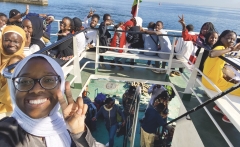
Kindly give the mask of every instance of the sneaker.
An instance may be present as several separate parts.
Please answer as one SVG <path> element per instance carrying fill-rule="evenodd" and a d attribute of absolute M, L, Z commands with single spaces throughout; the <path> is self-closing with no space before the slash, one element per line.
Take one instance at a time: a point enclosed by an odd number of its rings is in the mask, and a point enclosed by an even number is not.
<path fill-rule="evenodd" d="M 219 113 L 223 114 L 220 108 L 216 105 L 213 107 L 213 110 Z"/>
<path fill-rule="evenodd" d="M 174 71 L 174 73 L 176 76 L 180 76 L 182 74 L 178 73 L 180 72 Z"/>
<path fill-rule="evenodd" d="M 230 121 L 226 116 L 225 114 L 222 118 L 223 121 L 227 123 L 232 123 Z"/>
<path fill-rule="evenodd" d="M 109 142 L 105 144 L 106 147 L 110 146 L 109 145 Z"/>
<path fill-rule="evenodd" d="M 152 69 L 153 72 L 157 73 L 161 73 L 159 69 Z"/>
<path fill-rule="evenodd" d="M 173 70 L 170 74 L 170 77 L 174 77 L 175 75 L 174 71 Z"/>

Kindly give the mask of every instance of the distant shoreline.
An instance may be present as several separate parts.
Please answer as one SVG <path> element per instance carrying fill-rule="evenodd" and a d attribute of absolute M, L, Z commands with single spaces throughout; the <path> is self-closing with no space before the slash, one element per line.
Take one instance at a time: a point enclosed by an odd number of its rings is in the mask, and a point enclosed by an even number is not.
<path fill-rule="evenodd" d="M 30 0 L 27 1 L 23 0 L 0 0 L 0 2 L 16 3 L 30 4 L 37 5 L 48 6 L 48 0 L 36 0 L 38 1 Z"/>

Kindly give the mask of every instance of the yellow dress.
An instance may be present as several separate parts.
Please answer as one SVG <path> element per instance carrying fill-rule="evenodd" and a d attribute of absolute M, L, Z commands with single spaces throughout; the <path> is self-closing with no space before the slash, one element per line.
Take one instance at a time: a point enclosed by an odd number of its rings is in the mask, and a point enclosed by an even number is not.
<path fill-rule="evenodd" d="M 233 86 L 234 86 L 234 84 L 227 81 L 223 78 L 223 74 L 222 70 L 224 66 L 225 63 L 226 62 L 218 57 L 212 58 L 208 57 L 205 62 L 204 64 L 204 68 L 203 72 L 218 88 L 222 91 L 224 91 L 228 89 Z M 203 77 L 202 76 L 202 81 L 203 85 L 209 89 L 216 91 L 214 87 Z M 240 88 L 238 88 L 230 93 L 230 94 L 240 96 Z M 213 49 L 214 50 L 222 50 L 226 48 L 223 46 L 218 46 Z"/>

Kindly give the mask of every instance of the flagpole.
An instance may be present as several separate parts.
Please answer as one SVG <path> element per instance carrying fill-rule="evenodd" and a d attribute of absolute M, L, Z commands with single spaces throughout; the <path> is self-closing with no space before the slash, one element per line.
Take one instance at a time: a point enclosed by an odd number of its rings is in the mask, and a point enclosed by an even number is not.
<path fill-rule="evenodd" d="M 136 18 L 138 15 L 139 4 L 139 0 L 138 0 L 137 4 L 136 13 Z"/>

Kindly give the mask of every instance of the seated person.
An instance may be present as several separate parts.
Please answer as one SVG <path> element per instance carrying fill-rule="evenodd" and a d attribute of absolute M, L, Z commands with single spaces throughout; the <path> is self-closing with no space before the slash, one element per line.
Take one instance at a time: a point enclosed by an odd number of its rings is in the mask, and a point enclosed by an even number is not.
<path fill-rule="evenodd" d="M 70 60 L 73 56 L 73 39 L 70 39 L 66 41 L 57 46 L 58 47 L 53 48 L 50 52 L 50 56 L 62 59 L 63 60 Z M 58 35 L 58 37 L 57 41 L 61 40 L 62 39 L 67 36 L 72 35 L 72 34 L 74 27 L 74 23 L 72 19 L 68 17 L 64 17 L 61 22 L 60 25 L 60 30 L 57 35 Z"/>
<path fill-rule="evenodd" d="M 26 147 L 41 146 L 74 147 L 91 147 L 96 146 L 100 143 L 97 143 L 84 123 L 85 116 L 87 109 L 87 105 L 83 104 L 83 100 L 80 96 L 75 103 L 72 97 L 69 81 L 65 83 L 64 74 L 58 63 L 48 56 L 40 54 L 34 54 L 27 57 L 17 64 L 12 75 L 11 89 L 11 98 L 15 106 L 11 117 L 6 117 L 0 120 L 0 144 L 3 146 L 24 146 Z M 59 113 L 60 105 L 61 107 L 63 116 Z M 65 91 L 67 102 L 65 100 L 63 94 Z"/>
<path fill-rule="evenodd" d="M 227 53 L 240 50 L 240 43 L 239 43 L 235 45 L 235 44 L 237 37 L 236 33 L 230 30 L 226 30 L 221 33 L 221 34 L 218 39 L 218 40 L 215 45 L 213 45 L 212 49 L 209 54 L 204 64 L 204 66 L 203 73 L 218 87 L 221 91 L 225 91 L 236 84 L 234 84 L 224 79 L 224 76 L 222 70 L 225 64 L 225 61 L 219 58 L 219 56 L 223 56 Z M 216 91 L 214 87 L 203 77 L 202 80 L 203 85 L 207 88 Z M 238 88 L 230 93 L 230 94 L 240 96 L 240 89 Z M 229 119 L 224 115 L 222 119 L 224 121 L 230 123 Z M 216 105 L 214 108 L 215 111 L 220 112 L 222 113 L 220 109 Z"/>

